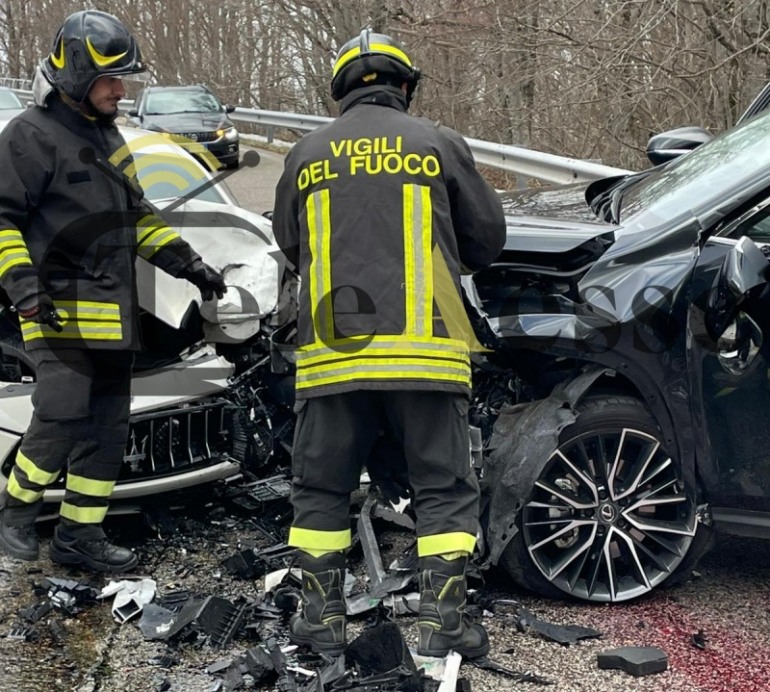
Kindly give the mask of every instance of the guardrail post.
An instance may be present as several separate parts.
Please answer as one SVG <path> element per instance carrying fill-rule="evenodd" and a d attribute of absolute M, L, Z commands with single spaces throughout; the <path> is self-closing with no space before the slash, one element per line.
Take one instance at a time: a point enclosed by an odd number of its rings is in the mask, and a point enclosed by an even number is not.
<path fill-rule="evenodd" d="M 276 129 L 272 126 L 267 126 L 266 130 L 267 132 L 267 143 L 273 143 L 274 137 L 274 129 Z"/>

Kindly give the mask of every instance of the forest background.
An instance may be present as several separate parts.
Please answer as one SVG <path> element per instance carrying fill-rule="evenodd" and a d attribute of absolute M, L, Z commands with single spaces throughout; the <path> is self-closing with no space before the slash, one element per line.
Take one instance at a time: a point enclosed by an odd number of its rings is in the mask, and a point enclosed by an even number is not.
<path fill-rule="evenodd" d="M 649 135 L 683 125 L 699 125 L 715 133 L 732 125 L 770 78 L 770 0 L 385 0 L 103 0 L 87 3 L 64 0 L 0 0 L 0 76 L 30 79 L 39 60 L 49 53 L 56 29 L 70 12 L 91 7 L 118 15 L 137 35 L 154 84 L 205 83 L 226 102 L 252 108 L 336 116 L 336 105 L 328 94 L 331 66 L 337 49 L 366 26 L 399 39 L 424 75 L 411 111 L 452 127 L 467 136 L 631 168 L 645 168 L 644 151 Z"/>

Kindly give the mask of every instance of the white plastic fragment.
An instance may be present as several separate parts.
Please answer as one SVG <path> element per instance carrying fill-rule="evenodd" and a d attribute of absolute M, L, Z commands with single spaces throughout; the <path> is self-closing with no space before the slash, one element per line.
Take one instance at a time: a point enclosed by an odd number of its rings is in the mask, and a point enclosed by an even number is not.
<path fill-rule="evenodd" d="M 154 598 L 157 586 L 155 580 L 146 578 L 135 580 L 110 581 L 102 590 L 98 598 L 105 598 L 115 595 L 112 607 L 112 613 L 115 620 L 120 623 L 124 623 L 140 613 L 144 605 L 151 602 Z"/>
<path fill-rule="evenodd" d="M 269 593 L 275 589 L 289 573 L 289 568 L 284 568 L 269 573 L 265 575 L 265 593 Z M 291 568 L 292 574 L 300 581 L 302 577 L 302 571 L 298 568 Z"/>

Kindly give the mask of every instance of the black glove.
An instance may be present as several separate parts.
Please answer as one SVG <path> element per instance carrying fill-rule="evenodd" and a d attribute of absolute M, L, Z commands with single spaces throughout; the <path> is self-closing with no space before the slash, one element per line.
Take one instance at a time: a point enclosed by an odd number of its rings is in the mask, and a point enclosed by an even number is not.
<path fill-rule="evenodd" d="M 213 299 L 215 293 L 219 299 L 222 299 L 227 289 L 223 276 L 211 267 L 200 260 L 196 260 L 186 273 L 185 278 L 199 288 L 203 302 L 205 302 Z"/>
<path fill-rule="evenodd" d="M 25 300 L 20 304 L 26 307 L 17 307 L 17 311 L 22 318 L 41 324 L 45 324 L 58 332 L 62 332 L 63 328 L 60 318 L 50 297 L 44 294 L 38 294 L 30 300 Z M 29 307 L 25 306 L 29 303 Z"/>

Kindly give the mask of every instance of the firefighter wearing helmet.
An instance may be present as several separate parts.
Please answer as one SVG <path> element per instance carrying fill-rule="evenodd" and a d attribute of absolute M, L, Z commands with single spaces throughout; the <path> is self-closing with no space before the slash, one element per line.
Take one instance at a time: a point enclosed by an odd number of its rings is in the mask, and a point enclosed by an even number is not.
<path fill-rule="evenodd" d="M 127 571 L 138 563 L 134 553 L 109 541 L 101 526 L 123 461 L 127 437 L 133 352 L 140 347 L 135 265 L 137 254 L 173 275 L 197 284 L 204 299 L 225 293 L 224 281 L 146 202 L 136 181 L 123 174 L 133 160 L 114 121 L 125 90 L 122 79 L 146 71 L 139 48 L 129 30 L 114 16 L 98 11 L 79 11 L 68 17 L 58 31 L 50 55 L 42 61 L 33 81 L 34 106 L 12 120 L 0 135 L 0 164 L 4 172 L 0 201 L 0 285 L 17 312 L 28 360 L 35 372 L 34 411 L 0 502 L 0 550 L 19 559 L 36 560 L 40 549 L 34 527 L 46 490 L 66 471 L 59 521 L 49 550 L 52 561 L 106 572 Z"/>
<path fill-rule="evenodd" d="M 476 543 L 480 492 L 469 454 L 470 351 L 476 346 L 460 295 L 460 272 L 481 270 L 497 258 L 505 241 L 505 222 L 500 200 L 476 169 L 468 146 L 457 132 L 406 113 L 421 75 L 404 48 L 389 36 L 365 30 L 340 48 L 333 67 L 331 94 L 341 105 L 338 119 L 304 136 L 286 157 L 285 169 L 277 187 L 273 225 L 279 244 L 300 275 L 296 393 L 298 416 L 293 456 L 293 521 L 288 542 L 301 551 L 303 610 L 290 623 L 291 638 L 320 652 L 341 653 L 346 641 L 344 586 L 345 552 L 350 546 L 349 493 L 357 488 L 364 463 L 373 477 L 389 473 L 375 452 L 384 435 L 396 440 L 408 472 L 411 500 L 416 513 L 420 595 L 418 653 L 443 657 L 451 649 L 471 658 L 485 655 L 490 645 L 483 626 L 469 622 L 464 614 L 466 565 Z"/>

